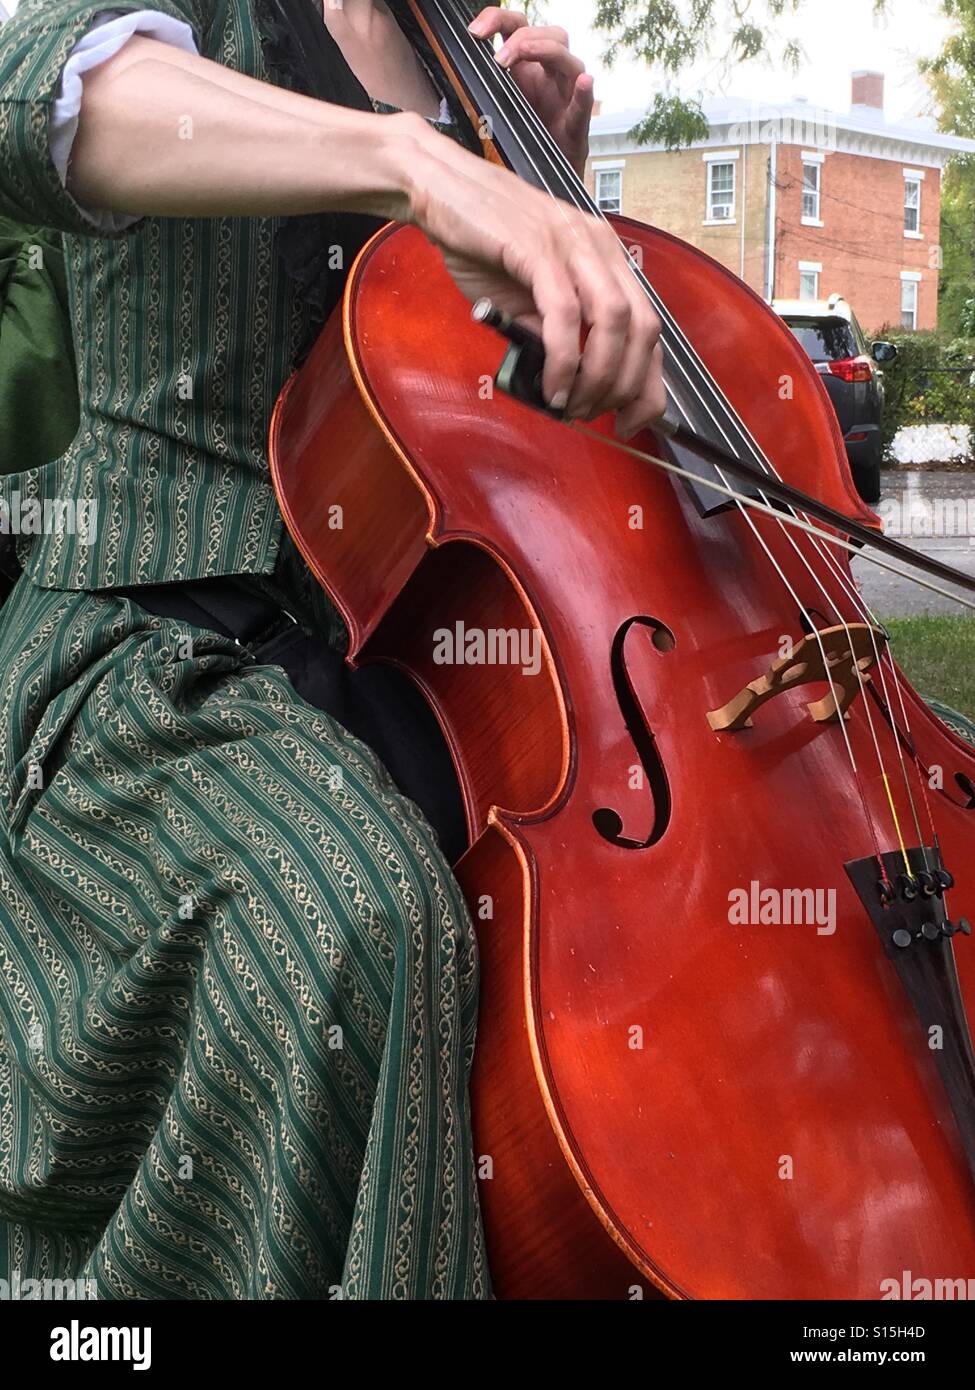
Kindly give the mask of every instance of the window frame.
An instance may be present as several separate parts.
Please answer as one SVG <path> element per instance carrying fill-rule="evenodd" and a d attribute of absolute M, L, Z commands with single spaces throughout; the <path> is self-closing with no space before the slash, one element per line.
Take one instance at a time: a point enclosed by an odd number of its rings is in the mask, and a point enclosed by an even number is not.
<path fill-rule="evenodd" d="M 822 215 L 822 195 L 824 155 L 816 152 L 803 150 L 801 154 L 802 181 L 800 188 L 800 212 L 801 224 L 805 226 L 824 227 Z M 806 188 L 806 169 L 814 169 L 816 173 L 816 182 L 814 191 Z M 806 197 L 811 191 L 815 198 L 815 212 L 806 212 Z"/>
<path fill-rule="evenodd" d="M 707 194 L 706 211 L 709 224 L 727 225 L 735 221 L 736 203 L 736 166 L 734 161 L 709 161 L 707 167 Z M 730 201 L 716 202 L 715 170 L 730 170 L 730 187 L 716 191 L 724 199 L 730 195 Z M 719 206 L 728 208 L 728 215 L 717 215 L 715 209 Z"/>
<path fill-rule="evenodd" d="M 800 302 L 817 302 L 820 298 L 820 277 L 822 273 L 822 263 L 814 262 L 798 261 L 799 283 L 798 298 Z M 814 292 L 811 296 L 803 295 L 803 279 L 807 276 L 812 276 L 814 280 Z"/>
<path fill-rule="evenodd" d="M 905 239 L 923 239 L 922 212 L 924 171 L 904 169 L 903 173 L 904 181 L 903 219 L 903 232 Z M 916 205 L 912 207 L 908 202 L 909 190 L 913 187 L 916 191 Z M 912 228 L 908 226 L 908 213 L 914 213 L 916 220 L 916 225 Z"/>
<path fill-rule="evenodd" d="M 601 212 L 613 215 L 622 215 L 623 205 L 623 177 L 625 165 L 624 161 L 597 161 L 593 163 L 594 200 Z M 601 200 L 605 196 L 600 193 L 600 184 L 605 176 L 615 176 L 618 180 L 618 207 L 604 207 Z M 614 201 L 607 198 L 607 202 Z"/>
<path fill-rule="evenodd" d="M 703 227 L 736 226 L 738 193 L 737 166 L 740 151 L 736 149 L 724 149 L 703 151 L 702 158 L 706 166 L 705 215 L 702 221 Z M 721 206 L 728 206 L 729 216 L 714 216 L 714 168 L 727 165 L 731 167 L 731 185 L 729 190 L 720 190 L 723 197 L 730 193 L 730 204 L 722 202 Z"/>
<path fill-rule="evenodd" d="M 902 272 L 900 277 L 901 289 L 901 301 L 900 305 L 901 327 L 913 332 L 918 332 L 919 306 L 919 292 L 922 278 L 919 272 Z M 904 307 L 905 292 L 909 289 L 913 291 L 913 303 L 909 310 Z M 907 313 L 911 314 L 913 320 L 910 324 L 903 321 Z"/>

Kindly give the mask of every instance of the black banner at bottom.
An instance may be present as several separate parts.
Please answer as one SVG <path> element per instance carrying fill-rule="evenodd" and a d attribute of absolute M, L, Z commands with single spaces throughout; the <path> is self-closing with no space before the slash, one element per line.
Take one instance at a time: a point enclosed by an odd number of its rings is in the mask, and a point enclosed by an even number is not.
<path fill-rule="evenodd" d="M 642 1358 L 648 1372 L 669 1356 L 684 1370 L 747 1371 L 757 1369 L 785 1372 L 796 1366 L 864 1366 L 953 1369 L 970 1344 L 971 1322 L 959 1300 L 862 1303 L 671 1303 L 663 1301 L 586 1305 L 535 1302 L 475 1304 L 329 1302 L 325 1307 L 312 1303 L 148 1303 L 10 1298 L 0 1301 L 0 1355 L 6 1383 L 42 1368 L 68 1376 L 77 1368 L 131 1374 L 210 1373 L 287 1376 L 333 1375 L 339 1363 L 348 1379 L 350 1356 L 370 1378 L 387 1362 L 401 1375 L 409 1337 L 424 1337 L 409 1354 L 411 1379 L 444 1378 L 444 1345 L 458 1347 L 449 1378 L 461 1380 L 469 1355 L 481 1381 L 494 1363 L 509 1377 L 514 1342 L 544 1353 L 550 1373 L 561 1356 L 606 1359 L 606 1371 L 619 1370 L 621 1354 Z M 429 1334 L 441 1349 L 427 1362 L 423 1347 Z"/>

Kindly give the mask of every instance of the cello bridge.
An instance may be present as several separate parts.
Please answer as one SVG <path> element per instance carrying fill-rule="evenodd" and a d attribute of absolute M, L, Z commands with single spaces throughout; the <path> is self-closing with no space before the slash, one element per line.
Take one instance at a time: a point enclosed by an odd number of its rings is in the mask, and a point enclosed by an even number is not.
<path fill-rule="evenodd" d="M 714 731 L 736 731 L 753 726 L 754 711 L 778 695 L 805 685 L 827 682 L 829 688 L 823 697 L 806 705 L 810 718 L 819 723 L 836 723 L 848 717 L 848 710 L 862 688 L 870 679 L 869 673 L 886 647 L 888 635 L 881 629 L 865 624 L 849 624 L 827 628 L 805 636 L 788 655 L 775 662 L 766 673 L 747 685 L 727 703 L 707 713 L 708 723 Z"/>

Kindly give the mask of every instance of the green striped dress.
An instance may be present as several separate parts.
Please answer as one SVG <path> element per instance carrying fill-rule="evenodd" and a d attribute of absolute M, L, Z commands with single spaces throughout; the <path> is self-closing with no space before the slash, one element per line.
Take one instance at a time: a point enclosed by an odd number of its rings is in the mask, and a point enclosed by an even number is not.
<path fill-rule="evenodd" d="M 308 304 L 280 258 L 274 219 L 146 219 L 119 235 L 101 235 L 61 186 L 47 142 L 63 61 L 106 1 L 28 0 L 0 34 L 0 216 L 64 232 L 79 381 L 80 427 L 59 459 L 0 479 L 0 501 L 20 522 L 23 575 L 0 613 L 0 1280 L 80 1278 L 101 1299 L 473 1299 L 490 1297 L 477 1197 L 467 1089 L 476 1025 L 477 959 L 469 915 L 431 828 L 365 746 L 298 696 L 280 667 L 258 664 L 230 639 L 149 614 L 118 587 L 231 574 L 273 576 L 340 641 L 332 613 L 286 545 L 267 473 L 266 437 L 270 409 L 309 335 Z M 263 4 L 157 0 L 151 7 L 189 23 L 201 53 L 254 76 L 273 78 Z M 32 530 L 33 504 L 68 502 L 90 524 Z M 348 265 L 364 230 L 353 218 L 324 224 Z M 146 8 L 136 0 L 112 0 L 117 12 Z"/>

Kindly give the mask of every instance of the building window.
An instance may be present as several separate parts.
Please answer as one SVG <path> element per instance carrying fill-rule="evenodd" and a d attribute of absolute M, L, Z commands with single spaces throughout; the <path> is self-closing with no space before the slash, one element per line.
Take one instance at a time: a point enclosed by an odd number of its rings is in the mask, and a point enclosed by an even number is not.
<path fill-rule="evenodd" d="M 821 180 L 822 164 L 818 162 L 804 161 L 802 165 L 803 173 L 802 219 L 807 222 L 819 223 L 821 218 Z"/>
<path fill-rule="evenodd" d="M 822 269 L 821 263 L 799 262 L 799 300 L 817 300 L 819 296 L 819 282 Z"/>
<path fill-rule="evenodd" d="M 735 207 L 735 164 L 731 161 L 727 162 L 709 161 L 707 167 L 707 218 L 712 221 L 727 221 L 733 219 Z"/>
<path fill-rule="evenodd" d="M 602 212 L 620 214 L 622 210 L 622 169 L 597 169 L 595 171 L 595 197 L 597 205 Z"/>
<path fill-rule="evenodd" d="M 905 174 L 904 223 L 904 232 L 906 236 L 917 238 L 921 237 L 921 179 L 917 174 L 911 175 Z"/>
<path fill-rule="evenodd" d="M 918 325 L 918 308 L 920 275 L 915 273 L 905 272 L 901 274 L 901 327 L 911 330 L 916 330 Z"/>

